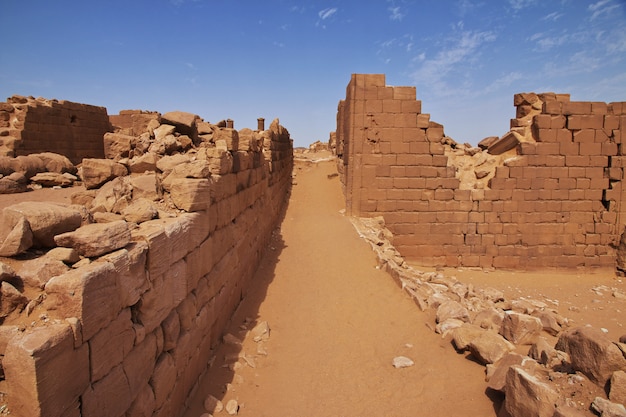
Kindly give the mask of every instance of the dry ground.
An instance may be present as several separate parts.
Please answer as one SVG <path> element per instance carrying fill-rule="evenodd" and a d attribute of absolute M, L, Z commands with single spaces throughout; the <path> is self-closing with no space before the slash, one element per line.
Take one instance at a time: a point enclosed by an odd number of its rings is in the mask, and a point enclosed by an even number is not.
<path fill-rule="evenodd" d="M 233 318 L 228 332 L 242 340 L 242 345 L 229 343 L 221 345 L 215 353 L 211 369 L 190 401 L 185 417 L 198 417 L 207 412 L 202 404 L 209 394 L 226 404 L 230 399 L 238 402 L 240 416 L 427 416 L 495 416 L 498 399 L 487 396 L 483 367 L 456 353 L 448 341 L 433 332 L 426 324 L 432 323 L 432 314 L 421 312 L 387 275 L 376 268 L 376 260 L 367 243 L 359 238 L 348 219 L 340 213 L 344 203 L 338 178 L 328 176 L 336 172 L 334 161 L 302 162 L 296 163 L 296 180 L 282 224 L 273 237 L 272 246 L 254 278 L 254 283 Z M 576 325 L 590 324 L 604 328 L 613 340 L 626 333 L 626 301 L 612 296 L 612 288 L 626 294 L 625 280 L 614 275 L 613 271 L 582 271 L 536 272 L 488 271 L 461 268 L 442 270 L 464 282 L 503 289 L 508 298 L 531 297 L 551 304 Z M 23 200 L 68 201 L 73 190 L 46 190 L 16 195 L 0 195 L 0 208 Z M 256 343 L 248 330 L 266 320 L 272 330 L 268 340 Z M 393 358 L 401 355 L 411 358 L 416 366 L 398 370 L 392 366 Z M 320 160 L 329 155 L 319 154 L 306 157 Z"/>

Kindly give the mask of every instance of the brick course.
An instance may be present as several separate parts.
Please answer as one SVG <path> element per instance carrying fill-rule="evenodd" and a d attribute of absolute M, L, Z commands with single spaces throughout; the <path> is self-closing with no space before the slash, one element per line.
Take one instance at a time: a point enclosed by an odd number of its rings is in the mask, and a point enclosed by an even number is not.
<path fill-rule="evenodd" d="M 541 93 L 515 94 L 516 118 L 511 120 L 511 127 L 520 143 L 504 153 L 495 166 L 485 170 L 485 181 L 471 187 L 462 176 L 463 166 L 455 166 L 456 156 L 465 154 L 459 145 L 445 136 L 444 127 L 422 112 L 422 103 L 415 99 L 415 88 L 386 86 L 384 75 L 353 74 L 346 90 L 346 98 L 339 103 L 337 118 L 337 151 L 348 214 L 356 216 L 383 215 L 401 253 L 410 260 L 426 265 L 491 267 L 521 269 L 553 267 L 613 267 L 615 262 L 614 245 L 620 240 L 623 199 L 622 183 L 624 165 L 621 143 L 626 122 L 626 103 L 610 103 L 571 101 L 569 94 Z M 366 141 L 359 132 L 370 130 L 374 121 L 377 131 L 376 144 L 389 144 L 384 147 Z M 386 97 L 382 106 L 368 102 L 377 100 L 384 93 Z M 356 109 L 370 109 L 366 116 Z M 358 107 L 353 104 L 356 100 L 365 102 Z"/>

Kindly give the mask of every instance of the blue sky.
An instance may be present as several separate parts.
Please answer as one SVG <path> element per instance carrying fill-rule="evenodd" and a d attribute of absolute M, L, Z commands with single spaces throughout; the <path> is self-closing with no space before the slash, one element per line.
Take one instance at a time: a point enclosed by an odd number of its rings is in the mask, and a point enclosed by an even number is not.
<path fill-rule="evenodd" d="M 352 73 L 386 73 L 387 85 L 416 86 L 423 111 L 445 126 L 445 133 L 459 142 L 476 143 L 484 137 L 505 134 L 514 115 L 513 94 L 528 91 L 570 93 L 573 101 L 626 101 L 626 2 L 622 0 L 342 0 L 314 1 L 270 0 L 124 0 L 96 1 L 0 0 L 0 25 L 3 39 L 0 51 L 0 100 L 15 94 L 54 98 L 105 106 L 112 115 L 123 109 L 192 112 L 211 122 L 232 118 L 236 128 L 256 127 L 256 117 L 265 117 L 268 121 L 278 117 L 291 134 L 296 146 L 306 146 L 316 140 L 326 141 L 336 125 L 336 109 Z"/>

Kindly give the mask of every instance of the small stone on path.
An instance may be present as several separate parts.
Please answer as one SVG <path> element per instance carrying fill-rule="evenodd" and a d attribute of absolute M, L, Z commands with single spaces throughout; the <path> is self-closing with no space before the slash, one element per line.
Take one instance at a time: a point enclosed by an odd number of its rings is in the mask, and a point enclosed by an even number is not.
<path fill-rule="evenodd" d="M 239 407 L 238 402 L 235 400 L 233 399 L 228 401 L 226 406 L 226 410 L 229 415 L 236 415 L 238 411 Z"/>
<path fill-rule="evenodd" d="M 215 397 L 211 395 L 208 395 L 205 400 L 204 402 L 204 406 L 206 410 L 212 412 L 217 413 L 221 412 L 224 408 L 223 403 Z"/>
<path fill-rule="evenodd" d="M 401 368 L 410 367 L 414 365 L 414 362 L 410 359 L 406 357 L 402 356 L 398 356 L 393 359 L 393 366 L 396 368 Z"/>

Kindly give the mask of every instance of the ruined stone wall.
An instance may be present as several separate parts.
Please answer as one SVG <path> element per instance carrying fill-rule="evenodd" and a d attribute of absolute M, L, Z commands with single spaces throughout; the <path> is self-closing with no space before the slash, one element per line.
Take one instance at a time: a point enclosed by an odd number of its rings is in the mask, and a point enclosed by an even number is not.
<path fill-rule="evenodd" d="M 511 131 L 484 149 L 458 144 L 444 134 L 443 126 L 430 120 L 430 116 L 423 113 L 414 87 L 386 87 L 384 75 L 358 75 L 353 75 L 347 88 L 346 99 L 339 103 L 337 121 L 337 150 L 346 199 L 347 212 L 352 215 L 367 217 L 382 215 L 394 236 L 394 245 L 407 259 L 427 265 L 491 267 L 522 269 L 549 267 L 613 267 L 615 263 L 614 245 L 618 243 L 623 226 L 622 205 L 623 152 L 621 143 L 626 125 L 626 103 L 571 102 L 568 95 L 546 94 L 520 94 L 515 96 L 516 118 L 511 121 Z"/>
<path fill-rule="evenodd" d="M 74 164 L 80 163 L 83 158 L 103 158 L 103 147 L 102 138 L 105 132 L 112 131 L 106 108 L 95 106 L 64 101 L 41 99 L 35 99 L 31 97 L 14 96 L 9 98 L 5 102 L 0 104 L 0 153 L 4 156 L 16 156 L 44 152 L 52 152 L 64 155 L 70 159 Z"/>
<path fill-rule="evenodd" d="M 228 143 L 228 153 L 232 159 L 227 172 L 206 179 L 186 178 L 179 180 L 191 184 L 211 184 L 208 188 L 186 190 L 209 193 L 200 198 L 210 202 L 208 209 L 142 222 L 132 232 L 132 242 L 122 249 L 93 259 L 86 265 L 52 278 L 45 285 L 45 296 L 38 311 L 47 311 L 45 322 L 32 328 L 0 327 L 0 345 L 8 340 L 2 363 L 8 388 L 9 409 L 12 415 L 56 417 L 61 416 L 142 416 L 167 417 L 180 415 L 184 410 L 185 400 L 209 365 L 212 352 L 234 310 L 244 295 L 277 226 L 290 189 L 293 159 L 292 144 L 287 131 L 275 121 L 266 133 L 263 148 L 243 150 L 234 139 Z M 235 139 L 239 136 L 232 128 L 217 133 Z"/>

